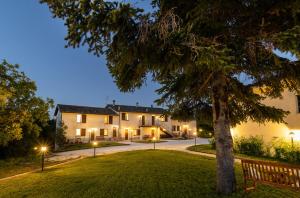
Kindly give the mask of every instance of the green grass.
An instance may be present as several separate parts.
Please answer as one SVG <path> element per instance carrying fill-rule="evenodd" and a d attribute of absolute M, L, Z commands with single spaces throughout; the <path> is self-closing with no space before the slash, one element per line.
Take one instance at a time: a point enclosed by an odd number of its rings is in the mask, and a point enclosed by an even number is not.
<path fill-rule="evenodd" d="M 151 140 L 134 140 L 131 142 L 140 143 L 152 143 L 153 145 L 153 141 Z M 166 142 L 168 141 L 160 140 L 156 140 L 155 143 L 159 143 Z"/>
<path fill-rule="evenodd" d="M 26 172 L 35 170 L 41 167 L 41 160 L 40 156 L 31 156 L 29 157 L 23 157 L 8 159 L 4 160 L 0 160 L 0 178 L 3 178 L 19 174 Z M 45 166 L 46 166 L 57 164 L 62 162 L 51 162 L 45 161 Z"/>
<path fill-rule="evenodd" d="M 112 197 L 118 198 L 119 197 L 145 197 L 150 198 L 155 197 L 170 198 L 207 197 L 211 198 L 218 197 L 215 192 L 215 172 L 216 164 L 215 159 L 203 157 L 176 151 L 147 150 L 141 151 L 126 152 L 92 158 L 87 158 L 53 168 L 49 169 L 42 173 L 40 172 L 33 173 L 6 181 L 0 181 L 0 197 L 53 197 L 57 198 L 64 197 L 85 197 L 89 198 L 94 197 L 103 197 L 107 198 Z M 263 185 L 259 185 L 255 191 L 245 194 L 242 189 L 242 175 L 240 165 L 236 164 L 236 172 L 238 184 L 238 192 L 230 197 L 266 197 L 270 198 L 275 197 L 296 197 L 300 194 L 287 190 L 279 189 Z"/>
<path fill-rule="evenodd" d="M 216 154 L 216 150 L 211 148 L 211 145 L 209 144 L 202 144 L 204 145 L 200 145 L 192 146 L 188 147 L 187 150 L 198 152 L 206 153 L 211 154 Z M 258 160 L 267 161 L 278 162 L 290 164 L 291 163 L 284 162 L 271 158 L 265 157 L 261 157 L 251 156 L 243 154 L 238 154 L 236 153 L 234 154 L 235 158 L 242 159 L 240 158 L 247 159 Z"/>
<path fill-rule="evenodd" d="M 64 146 L 58 149 L 56 152 L 60 152 L 76 150 L 86 149 L 90 149 L 94 147 L 93 146 L 91 143 L 86 143 L 82 144 L 67 144 Z M 117 142 L 98 142 L 97 148 L 104 147 L 116 146 L 120 146 L 129 145 L 127 144 Z"/>

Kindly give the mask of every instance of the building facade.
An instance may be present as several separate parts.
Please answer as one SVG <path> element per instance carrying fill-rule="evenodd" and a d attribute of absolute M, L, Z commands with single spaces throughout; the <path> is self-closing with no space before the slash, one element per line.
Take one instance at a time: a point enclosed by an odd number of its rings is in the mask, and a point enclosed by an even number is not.
<path fill-rule="evenodd" d="M 282 98 L 278 99 L 272 99 L 268 98 L 264 100 L 264 104 L 285 110 L 291 112 L 284 119 L 286 123 L 278 123 L 268 122 L 264 124 L 259 124 L 252 121 L 249 121 L 241 124 L 232 129 L 231 130 L 232 135 L 239 137 L 244 136 L 242 137 L 254 136 L 258 135 L 263 137 L 266 142 L 271 141 L 277 138 L 282 138 L 290 140 L 292 138 L 297 141 L 300 141 L 300 96 L 287 90 L 285 90 Z"/>
<path fill-rule="evenodd" d="M 67 125 L 66 135 L 68 142 L 85 142 L 106 140 L 108 141 L 127 140 L 156 138 L 178 136 L 182 135 L 191 136 L 196 132 L 196 121 L 183 122 L 171 119 L 170 115 L 166 115 L 166 111 L 162 108 L 135 106 L 133 106 L 110 104 L 104 108 L 57 104 L 54 115 L 56 119 L 58 128 L 62 122 L 66 127 Z"/>

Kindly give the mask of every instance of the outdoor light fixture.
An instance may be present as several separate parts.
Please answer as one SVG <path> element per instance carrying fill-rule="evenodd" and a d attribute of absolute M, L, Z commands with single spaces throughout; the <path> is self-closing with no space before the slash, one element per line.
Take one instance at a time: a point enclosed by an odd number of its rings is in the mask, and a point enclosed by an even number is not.
<path fill-rule="evenodd" d="M 196 151 L 196 143 L 197 133 L 195 132 L 193 134 L 194 136 L 195 144 L 194 147 Z"/>
<path fill-rule="evenodd" d="M 295 133 L 291 131 L 289 134 L 289 135 L 291 138 L 292 149 L 294 146 L 294 137 Z"/>
<path fill-rule="evenodd" d="M 38 147 L 34 147 L 34 150 L 38 150 Z"/>
<path fill-rule="evenodd" d="M 45 154 L 47 151 L 47 147 L 45 146 L 41 146 L 40 150 L 41 154 L 41 169 L 43 172 L 44 168 L 44 162 Z"/>
<path fill-rule="evenodd" d="M 153 143 L 154 148 L 153 149 L 155 150 L 156 137 L 153 137 L 152 140 L 154 144 Z"/>
<path fill-rule="evenodd" d="M 96 155 L 96 148 L 98 144 L 99 143 L 95 141 L 93 142 L 94 152 L 94 159 Z"/>

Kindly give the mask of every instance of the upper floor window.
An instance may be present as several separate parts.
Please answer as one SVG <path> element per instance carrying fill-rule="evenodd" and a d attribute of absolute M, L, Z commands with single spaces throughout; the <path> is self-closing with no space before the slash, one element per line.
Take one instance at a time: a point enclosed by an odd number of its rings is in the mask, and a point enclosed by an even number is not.
<path fill-rule="evenodd" d="M 162 119 L 159 119 L 163 122 L 168 122 L 168 116 L 166 115 L 164 115 L 160 117 Z"/>
<path fill-rule="evenodd" d="M 122 116 L 122 120 L 124 120 L 128 121 L 129 119 L 128 113 L 123 113 L 121 114 Z"/>
<path fill-rule="evenodd" d="M 77 114 L 77 115 L 76 119 L 77 123 L 86 123 L 86 118 L 88 117 L 84 114 Z"/>
<path fill-rule="evenodd" d="M 299 114 L 300 112 L 300 95 L 297 95 L 297 102 L 298 108 L 297 109 Z"/>
<path fill-rule="evenodd" d="M 105 116 L 104 121 L 105 124 L 113 124 L 113 116 Z"/>

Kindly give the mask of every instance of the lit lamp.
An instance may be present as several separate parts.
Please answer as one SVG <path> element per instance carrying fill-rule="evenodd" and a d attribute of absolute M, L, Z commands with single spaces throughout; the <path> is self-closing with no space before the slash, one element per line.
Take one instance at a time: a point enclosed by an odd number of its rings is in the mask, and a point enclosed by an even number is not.
<path fill-rule="evenodd" d="M 41 146 L 40 150 L 42 159 L 41 164 L 42 162 L 41 166 L 42 172 L 44 169 L 44 162 L 45 154 L 47 151 L 47 147 L 45 146 Z"/>
<path fill-rule="evenodd" d="M 99 143 L 95 141 L 93 142 L 94 154 L 94 159 L 96 155 L 96 148 L 98 144 Z"/>
<path fill-rule="evenodd" d="M 155 149 L 156 137 L 153 137 L 152 140 L 154 144 L 153 147 L 154 145 L 154 151 Z"/>
<path fill-rule="evenodd" d="M 195 147 L 195 151 L 196 149 L 196 143 L 197 133 L 195 132 L 192 134 L 194 135 L 195 145 L 194 144 Z"/>
<path fill-rule="evenodd" d="M 289 134 L 289 135 L 291 138 L 292 149 L 294 146 L 294 137 L 295 133 L 291 131 Z"/>

